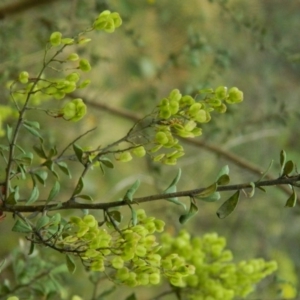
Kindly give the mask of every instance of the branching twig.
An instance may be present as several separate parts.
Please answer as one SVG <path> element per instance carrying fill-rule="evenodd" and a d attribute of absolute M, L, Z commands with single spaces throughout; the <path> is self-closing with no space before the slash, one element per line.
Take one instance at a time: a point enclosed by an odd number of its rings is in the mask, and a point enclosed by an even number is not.
<path fill-rule="evenodd" d="M 60 207 L 56 204 L 46 205 L 35 205 L 31 206 L 25 205 L 17 205 L 11 206 L 1 207 L 1 211 L 6 212 L 41 212 L 47 210 L 49 211 L 77 209 L 91 209 L 106 210 L 110 208 L 118 207 L 123 206 L 128 206 L 128 200 L 123 200 L 121 201 L 108 202 L 91 204 L 87 203 L 80 203 L 73 201 L 69 201 L 63 202 Z M 204 187 L 191 190 L 183 191 L 172 193 L 152 195 L 143 197 L 133 198 L 132 204 L 137 204 L 154 201 L 161 200 L 165 200 L 170 198 L 179 197 L 191 197 L 196 196 L 207 189 Z M 275 179 L 271 180 L 267 180 L 254 183 L 255 187 L 261 187 L 283 185 L 293 185 L 296 183 L 300 182 L 300 175 L 296 175 L 289 177 L 282 177 Z M 243 183 L 241 184 L 237 184 L 222 186 L 217 187 L 216 191 L 220 192 L 225 191 L 232 191 L 241 190 L 249 188 L 253 188 L 252 184 L 248 183 Z"/>

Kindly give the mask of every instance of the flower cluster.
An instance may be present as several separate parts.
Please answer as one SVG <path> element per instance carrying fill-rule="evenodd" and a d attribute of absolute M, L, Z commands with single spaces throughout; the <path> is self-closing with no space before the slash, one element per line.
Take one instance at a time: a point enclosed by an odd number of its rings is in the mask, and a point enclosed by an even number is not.
<path fill-rule="evenodd" d="M 224 300 L 231 300 L 237 297 L 245 297 L 254 290 L 254 285 L 277 269 L 277 265 L 275 261 L 271 261 L 267 262 L 262 259 L 252 259 L 248 261 L 242 261 L 236 264 L 232 262 L 233 257 L 231 251 L 225 249 L 226 241 L 224 237 L 219 237 L 216 233 L 206 234 L 201 238 L 192 238 L 188 232 L 182 230 L 176 238 L 172 237 L 168 234 L 164 234 L 161 239 L 162 248 L 159 252 L 163 258 L 174 252 L 185 259 L 185 261 L 195 267 L 195 273 L 188 276 L 170 280 L 171 284 L 181 287 L 188 299 L 203 300 L 207 299 Z"/>
<path fill-rule="evenodd" d="M 211 119 L 211 112 L 214 111 L 221 113 L 225 113 L 227 108 L 225 103 L 230 104 L 238 103 L 243 101 L 243 93 L 236 87 L 230 88 L 228 92 L 226 87 L 221 86 L 213 90 L 214 89 L 205 90 L 205 95 L 204 99 L 198 101 L 190 95 L 182 95 L 178 89 L 175 89 L 171 91 L 168 97 L 162 99 L 158 106 L 158 120 L 155 126 L 156 133 L 154 141 L 157 145 L 150 150 L 154 153 L 163 148 L 172 149 L 172 152 L 164 152 L 159 154 L 154 157 L 154 161 L 159 161 L 165 164 L 173 165 L 176 164 L 178 158 L 184 155 L 183 147 L 179 144 L 179 140 L 174 136 L 178 136 L 184 138 L 193 138 L 202 134 L 202 129 L 199 127 L 201 123 L 208 123 Z"/>
<path fill-rule="evenodd" d="M 162 275 L 166 277 L 176 285 L 176 281 L 180 278 L 185 277 L 194 273 L 195 269 L 192 265 L 186 264 L 185 259 L 174 253 L 167 254 L 163 259 L 159 253 L 161 247 L 158 242 L 154 233 L 163 231 L 165 223 L 163 221 L 147 216 L 144 210 L 141 209 L 137 211 L 137 224 L 128 227 L 119 231 L 114 231 L 110 233 L 105 229 L 99 227 L 95 218 L 91 215 L 87 215 L 82 218 L 74 217 L 70 218 L 69 224 L 63 234 L 64 238 L 59 240 L 57 244 L 63 251 L 68 251 L 80 256 L 85 265 L 94 271 L 105 272 L 108 268 L 113 270 L 110 275 L 116 282 L 124 284 L 131 287 L 141 285 L 154 285 L 160 283 Z"/>

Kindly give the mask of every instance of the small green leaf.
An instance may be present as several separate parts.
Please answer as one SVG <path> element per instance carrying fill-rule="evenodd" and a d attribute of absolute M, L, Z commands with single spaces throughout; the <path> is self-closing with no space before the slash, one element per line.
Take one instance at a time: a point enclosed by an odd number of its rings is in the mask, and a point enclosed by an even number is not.
<path fill-rule="evenodd" d="M 104 290 L 102 293 L 97 296 L 96 300 L 105 300 L 107 299 L 106 295 L 107 296 L 113 293 L 118 288 L 116 287 L 118 286 L 114 285 L 108 289 Z"/>
<path fill-rule="evenodd" d="M 13 132 L 12 127 L 11 128 L 8 124 L 6 127 L 6 132 L 7 138 L 9 142 L 9 144 L 12 140 L 12 136 Z"/>
<path fill-rule="evenodd" d="M 9 195 L 5 202 L 6 204 L 13 205 L 17 204 L 17 200 L 18 201 L 20 197 L 19 192 L 19 186 L 15 186 L 11 193 Z"/>
<path fill-rule="evenodd" d="M 38 122 L 34 121 L 32 121 L 24 120 L 24 124 L 25 124 L 30 127 L 33 128 L 37 129 L 38 131 L 40 128 L 40 124 Z"/>
<path fill-rule="evenodd" d="M 40 157 L 44 159 L 47 159 L 47 156 L 43 147 L 43 144 L 41 144 L 38 146 L 34 145 L 33 148 L 38 155 Z"/>
<path fill-rule="evenodd" d="M 33 188 L 28 200 L 27 199 L 26 205 L 32 204 L 33 203 L 38 199 L 39 195 L 39 191 L 37 186 L 35 185 Z"/>
<path fill-rule="evenodd" d="M 236 192 L 228 199 L 221 205 L 217 211 L 217 216 L 221 219 L 225 218 L 230 214 L 233 212 L 237 205 L 239 200 L 240 190 L 239 190 Z"/>
<path fill-rule="evenodd" d="M 47 216 L 45 215 L 43 216 L 42 216 L 37 220 L 36 225 L 36 229 L 39 230 L 48 224 L 49 224 L 50 220 L 51 219 Z"/>
<path fill-rule="evenodd" d="M 35 129 L 25 124 L 22 125 L 30 132 L 30 133 L 36 137 L 40 138 L 40 140 L 44 140 L 43 139 L 39 132 Z"/>
<path fill-rule="evenodd" d="M 250 198 L 254 196 L 255 192 L 255 187 L 256 187 L 254 182 L 250 182 L 249 184 L 250 184 L 252 188 L 250 192 L 248 193 L 247 194 L 248 197 Z"/>
<path fill-rule="evenodd" d="M 283 150 L 281 150 L 280 155 L 280 166 L 283 168 L 286 162 L 286 152 Z"/>
<path fill-rule="evenodd" d="M 215 193 L 208 195 L 210 196 L 204 197 L 194 197 L 197 198 L 199 200 L 206 202 L 214 202 L 218 201 L 221 197 L 221 196 L 219 192 L 213 192 Z"/>
<path fill-rule="evenodd" d="M 29 153 L 21 154 L 15 157 L 15 160 L 23 164 L 28 166 L 31 165 L 33 158 L 33 154 L 31 152 L 27 152 Z"/>
<path fill-rule="evenodd" d="M 223 175 L 229 175 L 229 167 L 230 166 L 227 165 L 223 166 L 219 172 L 218 177 L 217 175 L 217 180 Z"/>
<path fill-rule="evenodd" d="M 99 157 L 99 162 L 102 162 L 100 163 L 104 165 L 108 168 L 109 168 L 113 169 L 114 167 L 114 166 L 111 160 L 105 157 L 101 157 L 100 159 Z"/>
<path fill-rule="evenodd" d="M 56 146 L 53 147 L 49 150 L 48 159 L 50 159 L 55 156 L 56 156 L 58 152 Z"/>
<path fill-rule="evenodd" d="M 76 195 L 76 198 L 80 198 L 91 201 L 95 201 L 94 200 L 90 195 L 83 194 L 79 194 L 81 195 Z"/>
<path fill-rule="evenodd" d="M 140 185 L 140 180 L 138 180 L 140 179 L 136 180 L 132 186 L 128 189 L 124 197 L 124 200 L 127 201 L 131 201 L 133 200 L 133 196 L 139 187 Z"/>
<path fill-rule="evenodd" d="M 75 195 L 77 196 L 82 190 L 84 186 L 84 182 L 82 177 L 81 176 L 74 191 L 72 196 L 76 196 Z"/>
<path fill-rule="evenodd" d="M 12 229 L 12 231 L 22 233 L 30 233 L 32 230 L 31 226 L 22 220 L 20 219 L 18 219 L 15 223 Z"/>
<path fill-rule="evenodd" d="M 34 254 L 33 253 L 35 249 L 35 243 L 32 241 L 31 241 L 29 250 L 28 255 Z"/>
<path fill-rule="evenodd" d="M 131 205 L 128 206 L 130 207 L 132 216 L 131 215 L 132 219 L 132 225 L 135 226 L 137 225 L 137 220 L 138 222 L 137 217 L 137 215 L 135 210 L 133 209 Z"/>
<path fill-rule="evenodd" d="M 188 221 L 195 215 L 196 215 L 198 211 L 198 208 L 191 200 L 190 204 L 190 208 L 188 213 L 180 216 L 179 221 L 181 224 L 185 224 Z"/>
<path fill-rule="evenodd" d="M 73 257 L 67 254 L 66 257 L 66 264 L 69 272 L 72 274 L 75 272 L 76 268 L 76 267 Z"/>
<path fill-rule="evenodd" d="M 34 173 L 34 174 L 40 183 L 44 185 L 45 187 L 45 182 L 48 176 L 48 173 L 46 171 L 42 170 L 39 170 Z"/>
<path fill-rule="evenodd" d="M 132 293 L 132 294 L 126 297 L 125 300 L 137 300 L 137 298 L 135 294 L 136 293 Z"/>
<path fill-rule="evenodd" d="M 266 191 L 263 187 L 257 186 L 257 188 L 266 193 Z"/>
<path fill-rule="evenodd" d="M 6 264 L 6 259 L 4 259 L 0 264 L 0 275 L 1 273 L 4 268 L 5 262 Z"/>
<path fill-rule="evenodd" d="M 217 183 L 219 185 L 226 185 L 230 182 L 230 178 L 229 175 L 225 174 L 224 174 L 218 178 Z"/>
<path fill-rule="evenodd" d="M 181 169 L 179 169 L 176 176 L 175 177 L 167 189 L 163 192 L 164 194 L 173 193 L 177 192 L 177 187 L 176 185 L 180 179 L 181 175 Z M 174 197 L 170 198 L 166 198 L 167 201 L 174 203 L 174 204 L 183 206 L 183 207 L 186 211 L 186 205 L 183 203 L 179 201 L 177 197 Z"/>
<path fill-rule="evenodd" d="M 293 192 L 291 196 L 290 196 L 286 202 L 285 207 L 294 207 L 296 205 L 297 201 L 297 195 L 293 187 Z"/>
<path fill-rule="evenodd" d="M 282 175 L 286 175 L 285 176 L 289 174 L 293 171 L 294 167 L 294 165 L 293 161 L 290 160 L 285 163 Z"/>
<path fill-rule="evenodd" d="M 50 192 L 48 197 L 46 201 L 46 205 L 47 204 L 50 202 L 56 197 L 60 190 L 60 185 L 59 181 L 56 181 Z"/>
<path fill-rule="evenodd" d="M 61 214 L 59 213 L 57 213 L 53 215 L 50 220 L 50 223 L 54 225 L 58 225 L 61 221 Z"/>
<path fill-rule="evenodd" d="M 71 178 L 71 174 L 67 164 L 64 162 L 57 162 L 57 164 L 59 168 L 65 175 L 69 176 L 69 178 Z"/>
<path fill-rule="evenodd" d="M 165 194 L 168 193 L 172 193 L 177 191 L 177 190 L 176 186 L 179 180 L 180 180 L 181 174 L 181 169 L 179 169 L 176 176 L 175 177 L 169 186 L 164 192 Z"/>
<path fill-rule="evenodd" d="M 82 162 L 83 151 L 81 147 L 76 144 L 73 144 L 73 149 L 77 158 L 79 161 L 80 162 Z"/>
<path fill-rule="evenodd" d="M 264 172 L 263 173 L 259 180 L 256 182 L 259 182 L 264 179 L 264 178 L 267 174 L 271 168 L 273 164 L 274 161 L 272 159 L 266 171 Z"/>
<path fill-rule="evenodd" d="M 199 193 L 195 195 L 194 195 L 197 199 L 200 198 L 205 198 L 209 196 L 214 193 L 217 189 L 217 183 L 213 183 L 213 184 L 206 188 L 202 191 Z"/>
<path fill-rule="evenodd" d="M 114 210 L 113 211 L 109 211 L 108 213 L 112 219 L 118 223 L 120 223 L 122 219 L 122 213 L 121 215 L 120 211 Z"/>

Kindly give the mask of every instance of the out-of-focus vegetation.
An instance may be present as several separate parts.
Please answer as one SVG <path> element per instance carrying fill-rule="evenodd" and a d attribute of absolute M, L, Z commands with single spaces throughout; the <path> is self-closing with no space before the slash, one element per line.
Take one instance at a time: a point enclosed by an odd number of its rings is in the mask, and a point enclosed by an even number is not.
<path fill-rule="evenodd" d="M 63 148 L 81 133 L 98 126 L 91 140 L 88 135 L 82 139 L 82 143 L 93 148 L 110 143 L 126 134 L 138 116 L 149 113 L 170 90 L 177 87 L 184 93 L 196 94 L 199 89 L 223 85 L 239 87 L 244 93 L 243 105 L 229 107 L 228 112 L 204 126 L 200 145 L 186 144 L 186 156 L 175 166 L 161 166 L 146 160 L 140 163 L 118 164 L 103 176 L 99 170 L 95 170 L 88 177 L 87 187 L 95 199 L 116 201 L 137 178 L 143 183 L 138 195 L 150 195 L 162 190 L 170 183 L 165 178 L 173 177 L 180 166 L 183 174 L 178 189 L 183 190 L 206 186 L 214 180 L 220 168 L 227 164 L 230 168 L 231 182 L 238 183 L 257 180 L 260 176 L 240 160 L 253 164 L 264 172 L 272 159 L 276 161 L 269 173 L 275 177 L 279 174 L 279 152 L 284 148 L 289 158 L 297 162 L 299 145 L 298 135 L 300 116 L 298 109 L 300 90 L 299 80 L 300 76 L 299 11 L 300 5 L 297 1 L 257 0 L 248 1 L 224 0 L 107 1 L 103 0 L 83 1 L 58 1 L 4 16 L 0 21 L 0 75 L 1 93 L 0 104 L 7 103 L 9 94 L 5 87 L 8 80 L 15 79 L 23 69 L 34 74 L 39 68 L 42 60 L 44 45 L 53 31 L 61 31 L 70 36 L 88 26 L 100 12 L 106 9 L 119 12 L 123 19 L 123 27 L 112 35 L 92 33 L 93 44 L 80 48 L 80 53 L 90 60 L 93 68 L 89 76 L 92 80 L 92 85 L 80 95 L 86 102 L 90 113 L 85 119 L 72 127 L 64 126 L 64 121 L 51 122 L 51 126 L 44 125 L 44 132 L 53 145 Z M 259 257 L 278 260 L 279 268 L 275 276 L 264 281 L 248 299 L 296 299 L 300 269 L 300 246 L 298 225 L 299 209 L 298 205 L 292 210 L 283 207 L 289 195 L 280 189 L 272 187 L 265 193 L 257 191 L 254 198 L 242 198 L 235 212 L 224 220 L 218 219 L 215 213 L 220 203 L 199 203 L 199 214 L 185 226 L 178 224 L 178 216 L 182 213 L 181 208 L 161 201 L 143 205 L 147 213 L 165 219 L 168 232 L 177 232 L 184 226 L 194 235 L 202 235 L 208 232 L 216 232 L 225 237 L 237 260 Z M 66 295 L 78 294 L 84 299 L 91 299 L 95 285 L 80 268 L 72 277 L 67 278 L 64 287 Z M 0 256 L 4 257 L 18 246 L 19 235 L 11 233 L 10 215 L 0 225 L 1 241 Z M 138 299 L 149 299 L 160 292 L 158 287 L 153 291 L 137 288 Z M 47 262 L 61 260 L 60 255 L 46 250 L 41 251 Z M 105 290 L 111 285 L 104 281 L 97 286 L 98 291 Z M 118 292 L 123 296 L 132 293 L 128 287 Z M 5 0 L 1 2 L 0 10 L 12 2 Z M 0 167 L 1 182 L 6 170 Z M 12 276 L 7 269 L 1 276 Z M 39 121 L 48 120 L 42 115 L 37 117 Z M 23 144 L 33 142 L 25 138 Z M 205 144 L 214 145 L 213 150 Z"/>

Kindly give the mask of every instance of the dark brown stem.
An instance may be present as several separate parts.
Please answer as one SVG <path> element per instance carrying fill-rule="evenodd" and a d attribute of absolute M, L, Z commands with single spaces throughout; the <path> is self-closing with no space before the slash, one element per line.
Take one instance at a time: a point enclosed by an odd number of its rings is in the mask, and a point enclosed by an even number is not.
<path fill-rule="evenodd" d="M 58 0 L 24 0 L 8 4 L 4 6 L 0 7 L 0 19 L 2 19 L 9 16 L 10 15 L 16 14 L 21 12 L 39 5 L 46 4 L 57 1 Z"/>
<path fill-rule="evenodd" d="M 123 206 L 128 206 L 128 200 L 118 201 L 92 204 L 86 203 L 79 203 L 75 201 L 68 201 L 64 202 L 60 205 L 57 204 L 29 206 L 25 205 L 18 205 L 1 207 L 1 211 L 6 212 L 10 212 L 14 213 L 19 212 L 42 212 L 46 210 L 49 211 L 76 209 L 90 209 L 107 210 L 111 208 Z M 134 198 L 130 204 L 137 204 L 154 201 L 161 200 L 167 200 L 168 198 L 181 197 L 192 197 L 196 196 L 207 189 L 205 188 L 206 187 L 196 189 L 165 194 L 161 194 L 153 195 L 142 197 Z M 295 176 L 287 177 L 282 177 L 275 179 L 271 180 L 267 180 L 254 183 L 255 187 L 262 187 L 282 185 L 294 185 L 300 182 L 300 174 Z M 241 184 L 237 184 L 222 186 L 217 187 L 216 191 L 220 192 L 227 191 L 233 191 L 247 189 L 253 186 L 249 183 L 243 183 Z"/>

